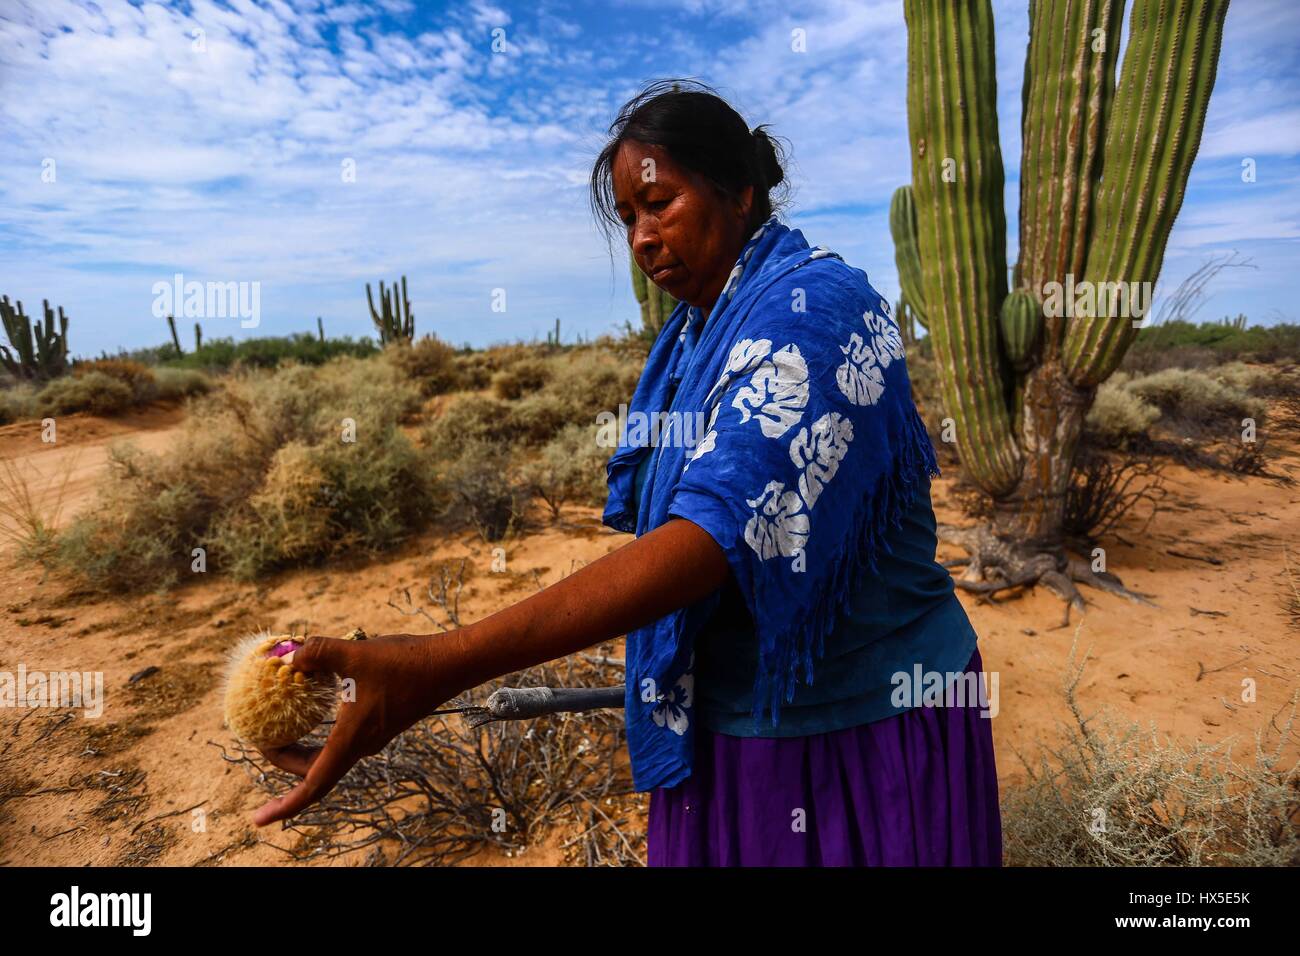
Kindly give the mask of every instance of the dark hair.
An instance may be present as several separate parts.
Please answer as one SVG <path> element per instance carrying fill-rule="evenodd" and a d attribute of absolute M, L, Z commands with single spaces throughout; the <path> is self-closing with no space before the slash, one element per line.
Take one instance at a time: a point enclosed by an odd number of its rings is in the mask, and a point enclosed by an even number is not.
<path fill-rule="evenodd" d="M 607 238 L 624 227 L 617 213 L 613 182 L 613 161 L 622 143 L 628 139 L 664 148 L 675 162 L 704 176 L 725 196 L 737 197 L 746 186 L 755 186 L 748 232 L 752 231 L 772 214 L 774 208 L 770 191 L 785 179 L 781 156 L 774 141 L 762 125 L 751 132 L 745 120 L 710 87 L 689 79 L 665 79 L 652 82 L 623 106 L 608 130 L 612 137 L 596 159 L 590 181 L 592 210 Z"/>

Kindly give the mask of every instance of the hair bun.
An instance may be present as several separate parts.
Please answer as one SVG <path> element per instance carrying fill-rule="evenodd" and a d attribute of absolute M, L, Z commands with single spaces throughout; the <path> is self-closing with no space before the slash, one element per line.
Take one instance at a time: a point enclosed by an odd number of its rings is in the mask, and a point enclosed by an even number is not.
<path fill-rule="evenodd" d="M 758 165 L 769 188 L 778 185 L 784 178 L 784 171 L 779 160 L 775 145 L 764 129 L 760 127 L 752 131 Z"/>

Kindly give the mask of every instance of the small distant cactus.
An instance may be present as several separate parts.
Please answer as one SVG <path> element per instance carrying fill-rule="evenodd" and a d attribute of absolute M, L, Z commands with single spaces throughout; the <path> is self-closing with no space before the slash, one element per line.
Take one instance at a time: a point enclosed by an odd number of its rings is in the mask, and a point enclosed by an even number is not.
<path fill-rule="evenodd" d="M 322 317 L 318 316 L 317 322 L 318 324 L 318 329 L 319 341 L 322 343 L 326 342 Z"/>
<path fill-rule="evenodd" d="M 1241 331 L 1245 330 L 1247 326 L 1247 318 L 1245 314 L 1239 313 L 1234 319 L 1227 316 L 1220 320 L 1220 324 L 1235 329 L 1233 330 Z"/>
<path fill-rule="evenodd" d="M 202 335 L 201 324 L 197 322 L 195 324 L 195 351 L 197 352 L 202 349 Z"/>
<path fill-rule="evenodd" d="M 55 329 L 55 315 L 47 299 L 43 301 L 44 320 L 33 327 L 29 317 L 25 315 L 21 301 L 11 304 L 7 296 L 0 296 L 0 317 L 10 345 L 0 345 L 0 361 L 8 372 L 16 378 L 31 379 L 49 379 L 63 374 L 67 369 L 67 337 L 68 319 L 62 308 L 58 308 L 59 327 Z"/>
<path fill-rule="evenodd" d="M 558 348 L 560 344 L 560 319 L 557 317 L 555 321 L 555 327 L 553 332 L 548 331 L 547 336 L 547 343 L 549 348 Z"/>
<path fill-rule="evenodd" d="M 395 282 L 390 290 L 386 290 L 383 281 L 379 282 L 380 296 L 380 309 L 376 310 L 372 296 L 370 284 L 366 284 L 367 300 L 373 322 L 380 335 L 381 344 L 403 341 L 410 342 L 414 337 L 414 318 L 410 308 L 406 279 L 404 274 L 401 278 L 400 292 Z"/>
<path fill-rule="evenodd" d="M 634 292 L 640 304 L 643 330 L 656 336 L 677 305 L 677 300 L 653 283 L 636 264 L 634 256 L 631 262 L 631 273 Z"/>
<path fill-rule="evenodd" d="M 178 356 L 184 354 L 180 344 L 179 338 L 175 322 L 174 316 L 168 314 L 167 319 L 174 347 Z"/>

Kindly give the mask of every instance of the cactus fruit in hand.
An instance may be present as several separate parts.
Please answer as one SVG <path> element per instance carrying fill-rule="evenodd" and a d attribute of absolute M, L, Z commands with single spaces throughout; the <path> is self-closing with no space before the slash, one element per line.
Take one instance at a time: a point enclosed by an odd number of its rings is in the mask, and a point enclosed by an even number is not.
<path fill-rule="evenodd" d="M 336 692 L 336 676 L 328 673 L 307 674 L 294 669 L 282 659 L 302 645 L 302 639 L 262 632 L 245 638 L 231 652 L 227 666 L 224 700 L 226 726 L 244 743 L 262 750 L 286 746 L 300 740 L 330 715 Z M 344 640 L 365 640 L 365 634 L 359 627 L 348 634 Z"/>

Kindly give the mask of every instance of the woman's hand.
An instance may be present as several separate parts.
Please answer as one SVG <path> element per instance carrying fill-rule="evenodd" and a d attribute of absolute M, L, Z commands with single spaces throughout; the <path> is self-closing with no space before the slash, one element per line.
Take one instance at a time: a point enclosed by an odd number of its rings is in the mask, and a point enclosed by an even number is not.
<path fill-rule="evenodd" d="M 617 637 L 654 621 L 678 607 L 689 605 L 724 585 L 730 572 L 725 553 L 707 531 L 687 520 L 674 518 L 536 594 L 483 620 L 441 636 L 395 635 L 360 642 L 314 637 L 284 659 L 303 672 L 328 671 L 355 680 L 355 702 L 341 702 L 336 722 L 323 749 L 294 745 L 264 752 L 273 765 L 305 778 L 287 795 L 269 801 L 253 815 L 257 826 L 294 816 L 329 792 L 361 757 L 377 753 L 394 737 L 464 690 Z"/>
<path fill-rule="evenodd" d="M 296 670 L 307 672 L 326 671 L 355 682 L 339 704 L 337 718 L 323 747 L 308 747 L 298 744 L 266 750 L 263 754 L 276 767 L 305 778 L 286 795 L 268 801 L 255 814 L 253 820 L 258 827 L 294 816 L 326 795 L 359 759 L 380 752 L 393 738 L 469 687 L 461 662 L 455 631 L 447 635 L 390 635 L 359 641 L 312 637 L 285 659 Z"/>

